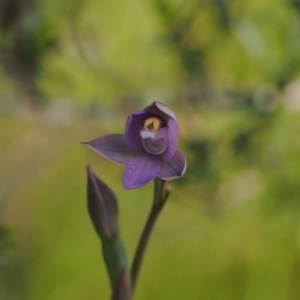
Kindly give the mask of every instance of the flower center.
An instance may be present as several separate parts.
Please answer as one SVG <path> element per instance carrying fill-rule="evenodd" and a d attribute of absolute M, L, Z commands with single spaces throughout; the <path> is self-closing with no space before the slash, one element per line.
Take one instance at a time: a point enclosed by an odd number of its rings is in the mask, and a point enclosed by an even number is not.
<path fill-rule="evenodd" d="M 154 116 L 147 118 L 144 122 L 144 126 L 140 133 L 142 139 L 142 143 L 146 151 L 151 154 L 158 155 L 162 154 L 165 150 L 167 146 L 167 129 L 165 126 L 165 122 L 161 117 L 155 116 Z"/>
<path fill-rule="evenodd" d="M 161 128 L 164 126 L 164 121 L 161 117 L 155 116 L 154 116 L 147 118 L 144 122 L 144 129 L 151 132 L 156 132 Z"/>

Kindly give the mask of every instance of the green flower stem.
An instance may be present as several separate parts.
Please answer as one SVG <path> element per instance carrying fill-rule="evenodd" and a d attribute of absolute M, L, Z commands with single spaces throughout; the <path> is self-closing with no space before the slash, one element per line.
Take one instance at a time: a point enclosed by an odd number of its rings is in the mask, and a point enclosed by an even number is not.
<path fill-rule="evenodd" d="M 134 292 L 142 262 L 148 242 L 152 231 L 158 217 L 161 211 L 164 206 L 169 195 L 171 190 L 171 186 L 170 182 L 167 182 L 157 177 L 154 181 L 154 194 L 152 207 L 146 223 L 139 242 L 134 258 L 131 270 L 132 293 Z"/>

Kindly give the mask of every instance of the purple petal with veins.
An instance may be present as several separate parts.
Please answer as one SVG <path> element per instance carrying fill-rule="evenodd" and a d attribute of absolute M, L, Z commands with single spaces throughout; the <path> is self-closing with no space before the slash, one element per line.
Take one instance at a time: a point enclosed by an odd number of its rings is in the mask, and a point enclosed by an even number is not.
<path fill-rule="evenodd" d="M 174 155 L 177 149 L 178 144 L 179 140 L 179 128 L 177 122 L 173 119 L 169 119 L 168 124 L 168 132 L 167 137 L 168 135 L 168 142 L 166 150 L 163 155 L 163 160 L 166 162 L 171 159 Z"/>
<path fill-rule="evenodd" d="M 147 153 L 142 153 L 133 158 L 127 165 L 125 171 L 123 175 L 123 184 L 125 189 L 130 189 L 137 188 L 144 185 L 152 180 L 156 177 L 159 172 L 161 165 L 161 156 L 152 155 Z"/>
<path fill-rule="evenodd" d="M 143 149 L 142 140 L 141 142 L 140 132 L 143 128 L 145 119 L 146 119 L 149 114 L 143 111 L 139 111 L 132 114 L 128 117 L 126 125 L 125 135 L 126 141 L 128 145 L 132 150 L 137 151 L 142 151 Z"/>
<path fill-rule="evenodd" d="M 187 163 L 185 155 L 181 152 L 177 150 L 175 154 L 168 162 L 164 162 L 161 167 L 160 171 L 158 175 L 161 179 L 168 180 L 181 177 L 184 175 L 186 168 Z"/>
<path fill-rule="evenodd" d="M 167 145 L 167 128 L 163 127 L 156 132 L 152 132 L 147 130 L 142 130 L 140 133 L 142 139 L 142 143 L 144 147 L 144 148 L 148 153 L 156 155 L 162 154 L 166 149 Z"/>
<path fill-rule="evenodd" d="M 101 155 L 110 160 L 122 164 L 126 164 L 135 157 L 137 153 L 130 149 L 126 143 L 124 134 L 112 134 L 99 137 L 88 142 L 81 143 L 88 146 Z"/>

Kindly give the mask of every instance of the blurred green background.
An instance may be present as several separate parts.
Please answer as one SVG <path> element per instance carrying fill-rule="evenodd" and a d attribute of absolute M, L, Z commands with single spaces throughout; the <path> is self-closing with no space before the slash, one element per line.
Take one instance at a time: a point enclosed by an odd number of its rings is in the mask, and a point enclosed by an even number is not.
<path fill-rule="evenodd" d="M 87 214 L 85 165 L 90 164 L 99 176 L 114 189 L 119 199 L 121 228 L 131 259 L 151 204 L 152 182 L 139 190 L 124 191 L 121 180 L 123 167 L 108 161 L 78 143 L 108 133 L 123 132 L 128 114 L 158 100 L 171 106 L 177 115 L 181 130 L 180 149 L 188 156 L 188 167 L 184 179 L 173 181 L 173 192 L 155 228 L 145 259 L 135 299 L 271 300 L 300 299 L 300 4 L 299 0 L 228 1 L 224 0 L 185 1 L 181 0 L 103 1 L 87 0 L 0 0 L 0 299 L 11 300 L 109 299 L 109 284 L 101 255 L 100 245 Z"/>

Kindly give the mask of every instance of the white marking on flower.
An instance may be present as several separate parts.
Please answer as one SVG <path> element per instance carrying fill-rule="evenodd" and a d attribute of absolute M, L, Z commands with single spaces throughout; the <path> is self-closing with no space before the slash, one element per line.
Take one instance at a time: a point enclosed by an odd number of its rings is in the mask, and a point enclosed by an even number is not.
<path fill-rule="evenodd" d="M 156 136 L 156 132 L 146 130 L 142 130 L 141 129 L 140 134 L 143 139 L 149 138 L 154 139 Z"/>

